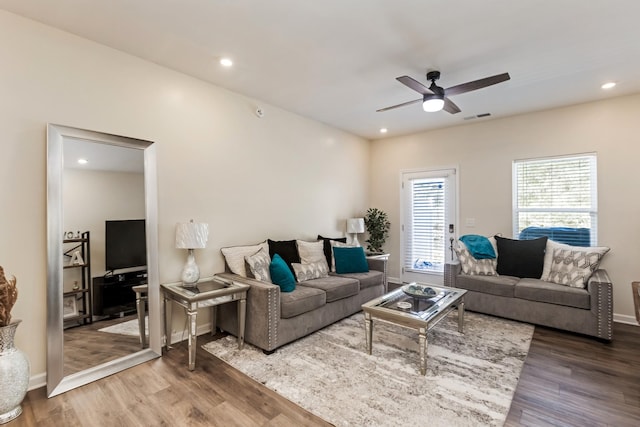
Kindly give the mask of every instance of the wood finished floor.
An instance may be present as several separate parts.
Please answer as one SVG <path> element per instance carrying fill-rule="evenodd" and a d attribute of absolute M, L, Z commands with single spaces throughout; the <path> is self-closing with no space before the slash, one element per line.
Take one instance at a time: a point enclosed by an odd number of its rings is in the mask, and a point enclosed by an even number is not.
<path fill-rule="evenodd" d="M 23 404 L 24 414 L 5 426 L 184 426 L 326 426 L 330 425 L 240 373 L 198 347 L 196 370 L 190 373 L 186 368 L 187 348 L 185 343 L 179 343 L 162 358 L 146 363 L 48 400 L 43 388 L 29 392 Z M 640 328 L 622 324 L 614 324 L 614 342 L 609 344 L 573 334 L 537 327 L 505 426 L 640 426 Z M 198 339 L 203 344 L 209 337 L 205 335 Z"/>
<path fill-rule="evenodd" d="M 68 375 L 124 356 L 139 351 L 141 347 L 139 337 L 108 333 L 97 331 L 103 328 L 138 318 L 136 314 L 125 317 L 103 320 L 86 325 L 65 329 L 64 334 L 64 374 Z"/>

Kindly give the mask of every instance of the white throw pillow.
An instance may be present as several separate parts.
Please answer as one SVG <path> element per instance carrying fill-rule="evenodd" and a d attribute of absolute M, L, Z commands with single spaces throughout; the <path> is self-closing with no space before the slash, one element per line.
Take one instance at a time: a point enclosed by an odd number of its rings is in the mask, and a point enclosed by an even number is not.
<path fill-rule="evenodd" d="M 497 265 L 497 258 L 489 259 L 475 259 L 462 241 L 458 241 L 456 246 L 453 247 L 460 262 L 463 274 L 470 275 L 476 275 L 493 276 L 497 275 L 496 269 Z M 489 240 L 497 254 L 497 250 L 495 238 L 491 237 Z"/>
<path fill-rule="evenodd" d="M 544 281 L 550 281 L 549 276 L 554 255 L 554 249 L 568 249 L 576 251 L 586 252 L 591 251 L 601 252 L 605 254 L 609 251 L 609 247 L 589 247 L 573 246 L 557 242 L 551 240 L 547 240 L 543 265 L 543 270 L 540 279 Z"/>
<path fill-rule="evenodd" d="M 222 248 L 220 249 L 223 254 L 230 271 L 243 277 L 247 277 L 245 263 L 245 256 L 250 256 L 255 254 L 262 249 L 269 251 L 268 242 L 265 241 L 259 244 L 248 246 L 238 246 Z"/>
<path fill-rule="evenodd" d="M 326 258 L 324 254 L 324 242 L 322 241 L 306 242 L 308 241 L 297 240 L 296 243 L 301 262 L 303 264 L 308 264 L 321 261 L 322 260 L 326 262 Z"/>
<path fill-rule="evenodd" d="M 598 267 L 603 257 L 609 250 L 609 248 L 600 248 L 592 247 L 585 251 L 573 247 L 572 249 L 557 248 L 553 250 L 553 257 L 548 280 L 553 283 L 578 288 L 585 288 L 588 281 L 592 274 Z"/>
<path fill-rule="evenodd" d="M 295 273 L 296 279 L 298 283 L 310 280 L 328 276 L 328 267 L 325 258 L 321 262 L 309 263 L 311 264 L 291 263 Z"/>
<path fill-rule="evenodd" d="M 271 259 L 269 255 L 268 251 L 263 248 L 256 253 L 250 256 L 245 256 L 246 261 L 254 278 L 261 281 L 272 283 L 270 273 L 270 269 Z"/>

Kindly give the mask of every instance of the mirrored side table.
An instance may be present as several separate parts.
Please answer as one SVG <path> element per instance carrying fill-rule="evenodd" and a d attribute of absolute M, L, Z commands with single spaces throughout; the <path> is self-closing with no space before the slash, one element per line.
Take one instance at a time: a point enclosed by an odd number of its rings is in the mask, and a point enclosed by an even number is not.
<path fill-rule="evenodd" d="M 189 370 L 194 370 L 197 346 L 196 326 L 198 308 L 211 307 L 211 333 L 214 334 L 216 330 L 216 307 L 221 304 L 235 302 L 238 306 L 238 348 L 242 349 L 244 342 L 244 337 L 246 306 L 246 296 L 249 286 L 213 276 L 214 277 L 203 278 L 198 281 L 195 287 L 185 287 L 182 282 L 162 284 L 161 288 L 163 295 L 164 325 L 166 340 L 164 349 L 169 350 L 171 342 L 172 308 L 172 302 L 184 308 L 187 318 L 189 363 L 188 361 Z"/>

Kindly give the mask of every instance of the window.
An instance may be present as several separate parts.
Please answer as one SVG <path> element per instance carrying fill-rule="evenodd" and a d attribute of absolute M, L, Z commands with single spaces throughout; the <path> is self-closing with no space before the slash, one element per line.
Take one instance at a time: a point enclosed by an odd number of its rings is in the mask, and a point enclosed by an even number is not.
<path fill-rule="evenodd" d="M 426 274 L 443 274 L 445 261 L 450 261 L 448 248 L 449 244 L 449 237 L 453 236 L 455 212 L 455 170 L 443 170 L 403 173 L 402 182 L 403 192 L 403 224 L 402 228 L 403 250 L 403 281 L 410 281 L 429 280 L 419 276 Z"/>
<path fill-rule="evenodd" d="M 538 237 L 535 235 L 548 235 L 551 239 L 580 246 L 592 246 L 597 244 L 597 159 L 595 154 L 515 161 L 513 165 L 513 235 L 522 238 Z M 555 233 L 558 238 L 553 238 Z"/>

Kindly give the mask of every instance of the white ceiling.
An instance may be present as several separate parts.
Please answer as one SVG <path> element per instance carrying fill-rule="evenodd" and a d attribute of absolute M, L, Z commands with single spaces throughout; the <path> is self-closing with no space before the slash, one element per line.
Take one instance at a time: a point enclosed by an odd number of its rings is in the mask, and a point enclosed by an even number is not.
<path fill-rule="evenodd" d="M 41 22 L 196 77 L 231 90 L 370 139 L 380 138 L 379 128 L 388 127 L 390 136 L 467 123 L 463 118 L 485 113 L 500 117 L 622 95 L 640 92 L 640 0 L 321 0 L 107 0 L 0 0 L 0 8 Z M 421 97 L 394 79 L 406 74 L 426 84 L 426 69 L 438 69 L 443 73 L 439 85 L 446 87 L 509 71 L 511 81 L 451 98 L 463 111 L 456 115 L 423 112 L 420 103 L 379 114 L 377 109 Z M 217 63 L 223 55 L 234 59 L 234 66 L 227 70 Z M 604 92 L 599 86 L 610 79 L 619 82 L 615 89 Z"/>

